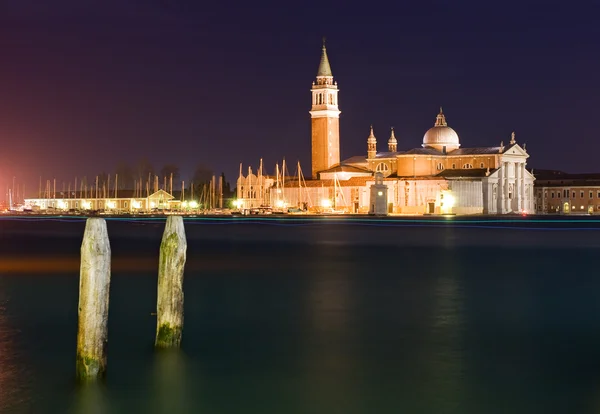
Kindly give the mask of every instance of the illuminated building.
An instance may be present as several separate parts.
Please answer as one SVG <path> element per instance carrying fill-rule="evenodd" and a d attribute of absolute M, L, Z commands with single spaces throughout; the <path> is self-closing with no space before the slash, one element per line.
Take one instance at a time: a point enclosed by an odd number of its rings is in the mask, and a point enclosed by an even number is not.
<path fill-rule="evenodd" d="M 596 173 L 580 174 L 571 174 L 560 171 L 548 170 L 536 170 L 535 207 L 536 212 L 542 214 L 600 214 L 600 174 Z"/>
<path fill-rule="evenodd" d="M 243 176 L 241 168 L 238 180 L 238 198 L 240 205 L 264 205 L 299 208 L 317 212 L 332 212 L 367 213 L 372 210 L 370 186 L 376 185 L 375 174 L 381 173 L 384 182 L 376 184 L 387 186 L 387 213 L 406 214 L 483 214 L 534 213 L 533 176 L 526 168 L 529 155 L 524 147 L 517 143 L 513 132 L 507 145 L 471 148 L 462 148 L 458 133 L 449 126 L 441 107 L 432 127 L 425 132 L 420 147 L 398 151 L 398 140 L 392 128 L 385 152 L 377 150 L 377 139 L 372 126 L 368 136 L 366 153 L 340 161 L 338 89 L 332 73 L 326 49 L 323 44 L 316 80 L 311 87 L 312 97 L 311 115 L 312 131 L 311 138 L 312 146 L 311 179 L 305 180 L 298 169 L 295 176 L 289 177 L 283 168 L 273 176 L 268 177 L 262 174 L 262 165 L 258 175 Z M 400 139 L 408 144 L 408 139 Z"/>
<path fill-rule="evenodd" d="M 26 210 L 56 212 L 65 211 L 101 211 L 117 213 L 126 213 L 147 212 L 161 210 L 175 210 L 188 207 L 188 205 L 182 205 L 181 201 L 175 200 L 173 196 L 167 192 L 161 189 L 145 197 L 141 197 L 133 191 L 121 190 L 112 197 L 108 197 L 100 195 L 96 198 L 94 191 L 84 192 L 60 192 L 57 194 L 48 195 L 38 198 L 31 198 L 25 199 L 24 208 Z"/>

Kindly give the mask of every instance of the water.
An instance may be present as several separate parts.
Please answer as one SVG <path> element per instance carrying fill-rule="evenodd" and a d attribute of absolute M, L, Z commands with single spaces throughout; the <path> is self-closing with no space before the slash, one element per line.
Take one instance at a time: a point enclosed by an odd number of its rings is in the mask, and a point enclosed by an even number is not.
<path fill-rule="evenodd" d="M 81 388 L 74 383 L 78 288 L 78 254 L 84 222 L 0 221 L 0 413 L 372 413 L 597 413 L 600 409 L 600 330 L 599 223 L 584 220 L 570 224 L 524 220 L 515 223 L 439 222 L 345 222 L 337 220 L 291 225 L 291 221 L 237 222 L 185 222 L 189 240 L 185 285 L 185 326 L 181 352 L 154 352 L 157 253 L 164 222 L 133 223 L 109 221 L 113 258 L 109 325 L 108 374 L 105 384 Z"/>

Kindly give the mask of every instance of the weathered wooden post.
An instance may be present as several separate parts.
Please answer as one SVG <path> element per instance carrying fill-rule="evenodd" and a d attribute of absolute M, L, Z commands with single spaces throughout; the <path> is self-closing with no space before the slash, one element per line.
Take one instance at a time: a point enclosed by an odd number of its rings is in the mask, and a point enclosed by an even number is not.
<path fill-rule="evenodd" d="M 109 304 L 109 293 L 111 270 L 111 253 L 106 222 L 103 218 L 87 218 L 81 250 L 80 280 L 79 295 L 77 349 L 76 370 L 77 378 L 82 381 L 94 380 L 105 375 L 107 359 L 107 328 Z"/>
<path fill-rule="evenodd" d="M 183 315 L 184 309 L 183 280 L 187 246 L 184 225 L 182 216 L 168 216 L 160 248 L 157 309 L 157 329 L 155 347 L 159 348 L 180 347 L 183 324 Z"/>

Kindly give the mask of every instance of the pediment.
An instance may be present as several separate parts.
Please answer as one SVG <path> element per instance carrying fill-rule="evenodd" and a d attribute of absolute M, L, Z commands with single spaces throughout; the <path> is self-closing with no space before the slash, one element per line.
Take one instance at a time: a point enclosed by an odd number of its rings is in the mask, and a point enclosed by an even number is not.
<path fill-rule="evenodd" d="M 174 198 L 172 195 L 167 192 L 163 190 L 158 190 L 158 191 L 150 195 L 149 198 L 154 199 L 163 199 L 170 200 Z"/>
<path fill-rule="evenodd" d="M 528 158 L 530 156 L 529 155 L 520 145 L 515 143 L 506 149 L 502 154 L 503 156 L 507 155 L 511 156 L 524 157 Z"/>

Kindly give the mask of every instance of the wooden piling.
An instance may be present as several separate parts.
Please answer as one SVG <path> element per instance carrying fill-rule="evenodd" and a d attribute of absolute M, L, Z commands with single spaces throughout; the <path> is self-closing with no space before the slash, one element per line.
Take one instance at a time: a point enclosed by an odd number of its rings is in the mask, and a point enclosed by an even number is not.
<path fill-rule="evenodd" d="M 180 347 L 183 324 L 184 299 L 183 290 L 183 280 L 187 246 L 184 225 L 182 216 L 168 216 L 160 248 L 158 285 L 157 314 L 157 327 L 155 347 L 161 348 Z"/>
<path fill-rule="evenodd" d="M 105 376 L 107 359 L 107 328 L 109 304 L 109 293 L 111 270 L 111 252 L 106 222 L 103 218 L 87 218 L 81 250 L 80 280 L 79 295 L 76 376 L 81 381 L 93 380 Z"/>

